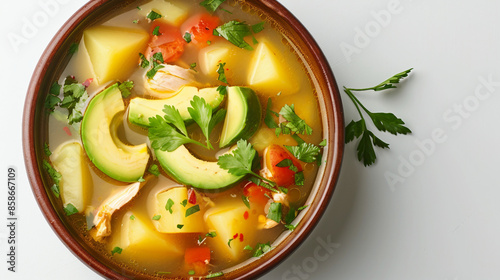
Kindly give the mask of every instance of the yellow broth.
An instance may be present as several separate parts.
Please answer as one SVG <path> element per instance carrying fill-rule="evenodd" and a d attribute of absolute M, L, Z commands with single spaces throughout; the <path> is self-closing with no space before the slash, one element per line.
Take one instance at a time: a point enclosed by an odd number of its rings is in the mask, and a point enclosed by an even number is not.
<path fill-rule="evenodd" d="M 183 185 L 169 178 L 160 167 L 161 173 L 158 178 L 150 174 L 143 177 L 148 181 L 132 201 L 114 213 L 111 224 L 112 235 L 103 242 L 96 242 L 92 237 L 92 231 L 88 231 L 84 215 L 78 214 L 69 217 L 69 221 L 76 229 L 79 235 L 92 247 L 113 263 L 143 273 L 155 275 L 168 272 L 168 277 L 187 277 L 190 269 L 184 265 L 184 255 L 163 258 L 145 257 L 144 254 L 128 254 L 125 248 L 121 254 L 111 254 L 111 250 L 120 244 L 120 233 L 123 219 L 128 211 L 132 211 L 138 220 L 149 221 L 155 215 L 153 207 L 156 192 Z M 222 23 L 235 19 L 253 24 L 266 21 L 265 29 L 255 36 L 258 41 L 268 41 L 283 58 L 283 62 L 296 83 L 297 91 L 292 94 L 283 94 L 257 91 L 264 114 L 269 95 L 273 103 L 272 111 L 278 112 L 286 104 L 295 104 L 295 112 L 313 128 L 313 135 L 300 135 L 307 142 L 317 144 L 322 140 L 322 126 L 317 98 L 315 94 L 316 90 L 309 79 L 309 75 L 298 54 L 294 53 L 278 30 L 272 28 L 273 24 L 267 22 L 265 18 L 239 1 L 229 0 L 222 6 L 233 13 L 228 13 L 219 9 L 215 14 L 220 17 Z M 93 192 L 87 213 L 94 212 L 105 199 L 128 184 L 111 179 L 98 169 L 86 158 L 92 176 Z M 81 142 L 78 126 L 69 126 L 64 119 L 66 109 L 57 108 L 55 113 L 51 115 L 49 122 L 49 147 L 53 150 L 62 143 L 71 140 Z M 225 72 L 230 85 L 248 86 L 246 80 L 252 51 L 241 49 L 233 50 L 231 60 L 235 61 L 227 64 Z M 80 82 L 94 77 L 91 64 L 82 39 L 76 52 L 61 76 L 59 83 L 63 84 L 65 76 L 72 75 Z M 226 270 L 251 257 L 253 252 L 249 250 L 236 259 L 231 258 L 218 250 L 212 239 L 203 237 L 202 245 L 211 247 L 210 271 L 215 272 Z M 315 180 L 318 167 L 316 163 L 303 163 L 305 182 L 304 186 L 292 186 L 289 191 L 290 202 L 297 207 L 304 205 Z M 298 145 L 289 135 L 276 136 L 273 129 L 269 129 L 262 120 L 260 128 L 250 140 L 261 157 L 265 147 L 272 143 L 282 145 Z M 137 6 L 141 5 L 147 1 L 140 1 L 130 6 L 127 10 L 119 11 L 110 19 L 102 24 L 106 25 L 139 28 L 150 31 L 150 23 L 142 17 L 137 24 L 132 22 L 139 18 Z M 233 202 L 242 203 L 243 187 L 247 181 L 246 179 L 236 186 L 218 193 L 205 193 L 201 190 L 196 190 L 212 200 L 215 205 L 222 205 Z M 118 133 L 123 142 L 135 145 L 147 142 L 147 130 L 129 123 L 125 115 Z M 216 156 L 219 152 L 218 146 L 219 136 L 223 126 L 221 122 L 211 134 L 211 141 L 216 150 L 208 150 L 195 145 L 188 145 L 188 149 L 196 156 L 206 161 L 216 161 Z M 146 70 L 137 67 L 128 79 L 135 82 L 133 94 L 124 100 L 126 107 L 132 98 L 138 96 L 152 98 L 146 89 L 144 76 Z M 205 236 L 206 232 L 185 234 L 162 234 L 174 239 L 177 246 L 182 249 L 199 246 L 199 235 Z M 272 242 L 287 229 L 280 224 L 272 229 L 256 229 L 258 233 L 250 245 L 254 248 L 257 243 Z M 199 48 L 187 43 L 185 51 L 179 60 L 172 64 L 187 68 L 193 63 L 200 65 L 198 56 Z M 171 4 L 189 6 L 189 14 L 195 14 L 205 10 L 199 4 L 200 0 L 171 0 Z M 215 87 L 220 85 L 216 75 L 206 75 L 198 71 L 196 80 L 205 87 Z M 91 98 L 115 81 L 100 86 L 94 80 L 86 90 Z M 197 125 L 187 127 L 191 137 L 196 140 L 204 141 L 203 135 Z M 224 39 L 220 38 L 208 47 L 231 44 Z M 151 158 L 148 166 L 159 163 Z M 250 36 L 245 39 L 254 47 Z M 63 128 L 68 126 L 71 136 Z M 252 214 L 260 214 L 254 208 Z M 138 56 L 129 59 L 139 60 Z"/>

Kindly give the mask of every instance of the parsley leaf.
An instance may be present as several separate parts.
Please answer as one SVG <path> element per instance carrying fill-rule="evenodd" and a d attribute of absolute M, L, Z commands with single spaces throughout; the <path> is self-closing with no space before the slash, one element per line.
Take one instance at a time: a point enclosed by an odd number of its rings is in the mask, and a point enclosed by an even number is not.
<path fill-rule="evenodd" d="M 46 156 L 49 156 L 53 153 L 50 151 L 50 149 L 47 143 L 44 143 L 44 152 Z"/>
<path fill-rule="evenodd" d="M 379 112 L 373 113 L 366 108 L 353 93 L 356 91 L 367 91 L 371 90 L 376 91 L 380 91 L 392 88 L 396 88 L 396 84 L 409 75 L 413 68 L 394 75 L 376 86 L 369 88 L 356 89 L 344 87 L 344 91 L 354 104 L 361 118 L 359 121 L 352 121 L 345 127 L 345 143 L 347 144 L 355 139 L 359 138 L 357 149 L 357 158 L 366 166 L 373 164 L 376 160 L 375 146 L 382 148 L 389 148 L 389 144 L 383 141 L 367 128 L 365 119 L 362 113 L 362 110 L 368 115 L 378 130 L 384 132 L 388 132 L 395 135 L 401 134 L 405 135 L 411 133 L 411 130 L 404 125 L 404 121 L 391 113 L 385 113 Z"/>
<path fill-rule="evenodd" d="M 223 37 L 224 38 L 236 46 L 248 50 L 254 50 L 243 38 L 247 36 L 252 35 L 251 28 L 249 25 L 244 22 L 234 21 L 234 20 L 226 23 L 214 29 L 214 35 Z"/>
<path fill-rule="evenodd" d="M 279 117 L 279 114 L 271 110 L 272 106 L 272 102 L 271 98 L 268 98 L 268 102 L 267 103 L 265 117 L 264 121 L 268 128 L 273 129 L 277 128 L 279 127 L 276 121 L 274 120 L 273 115 L 277 117 Z"/>
<path fill-rule="evenodd" d="M 228 240 L 228 244 L 227 242 L 229 248 L 231 248 L 231 242 L 235 239 L 232 238 Z"/>
<path fill-rule="evenodd" d="M 244 248 L 244 250 L 252 251 L 253 249 L 250 245 L 246 245 Z"/>
<path fill-rule="evenodd" d="M 185 32 L 184 36 L 183 37 L 184 40 L 188 43 L 190 43 L 192 41 L 191 36 L 192 35 L 188 32 Z"/>
<path fill-rule="evenodd" d="M 68 50 L 69 54 L 73 54 L 77 52 L 78 50 L 79 44 L 77 43 L 73 43 L 70 45 L 69 52 Z"/>
<path fill-rule="evenodd" d="M 218 80 L 227 84 L 228 82 L 226 78 L 225 74 L 224 65 L 225 67 L 226 63 L 220 63 L 216 66 L 218 66 L 217 73 L 219 74 L 218 76 Z"/>
<path fill-rule="evenodd" d="M 148 172 L 149 172 L 155 176 L 157 177 L 161 174 L 160 173 L 158 165 L 154 164 L 149 167 Z"/>
<path fill-rule="evenodd" d="M 179 224 L 177 226 L 178 229 L 182 229 L 184 226 L 185 225 Z"/>
<path fill-rule="evenodd" d="M 60 196 L 60 192 L 59 187 L 57 184 L 53 184 L 51 188 L 51 190 L 56 197 L 57 198 L 61 197 Z"/>
<path fill-rule="evenodd" d="M 148 136 L 151 142 L 152 149 L 159 149 L 159 150 L 171 152 L 177 149 L 181 145 L 189 143 L 193 143 L 198 145 L 205 146 L 200 143 L 187 137 L 180 133 L 168 123 L 166 119 L 162 117 L 158 115 L 155 117 L 149 117 L 149 125 Z"/>
<path fill-rule="evenodd" d="M 214 231 L 210 232 L 209 232 L 204 236 L 214 238 L 217 236 L 217 233 Z"/>
<path fill-rule="evenodd" d="M 225 95 L 227 94 L 227 86 L 220 85 L 217 87 L 217 91 L 220 93 L 218 94 Z"/>
<path fill-rule="evenodd" d="M 270 205 L 268 212 L 267 217 L 268 218 L 278 223 L 282 222 L 281 221 L 282 213 L 282 207 L 281 203 L 273 202 Z"/>
<path fill-rule="evenodd" d="M 61 179 L 62 179 L 62 175 L 53 167 L 52 166 L 48 161 L 44 159 L 42 164 L 44 169 L 46 170 L 49 176 L 54 182 L 58 187 Z"/>
<path fill-rule="evenodd" d="M 134 86 L 134 82 L 132 81 L 126 81 L 122 83 L 120 83 L 118 87 L 121 92 L 123 98 L 127 98 L 128 97 L 132 94 L 131 90 Z"/>
<path fill-rule="evenodd" d="M 206 10 L 212 13 L 216 11 L 219 6 L 224 2 L 227 0 L 205 0 L 201 2 L 200 5 L 206 8 Z"/>
<path fill-rule="evenodd" d="M 163 110 L 162 110 L 165 114 L 164 119 L 169 123 L 173 124 L 184 136 L 188 136 L 187 130 L 183 119 L 179 112 L 174 106 L 170 105 L 165 105 Z"/>
<path fill-rule="evenodd" d="M 264 23 L 264 21 L 259 23 L 258 23 L 251 26 L 253 33 L 257 33 L 261 32 L 264 28 L 265 21 Z"/>
<path fill-rule="evenodd" d="M 286 225 L 290 225 L 296 217 L 296 213 L 297 214 L 295 209 L 292 205 L 286 215 L 285 214 L 284 221 Z"/>
<path fill-rule="evenodd" d="M 111 252 L 113 256 L 115 253 L 120 254 L 122 253 L 122 248 L 118 247 L 114 247 L 112 251 Z"/>
<path fill-rule="evenodd" d="M 224 110 L 220 110 L 212 117 L 212 107 L 206 103 L 204 99 L 196 95 L 195 95 L 191 101 L 191 107 L 188 108 L 188 111 L 193 120 L 198 124 L 202 131 L 206 139 L 207 147 L 209 149 L 213 149 L 209 139 L 212 130 L 218 122 L 223 121 L 226 111 Z"/>
<path fill-rule="evenodd" d="M 156 220 L 157 221 L 161 219 L 161 215 L 156 215 L 152 217 L 152 220 Z"/>
<path fill-rule="evenodd" d="M 247 196 L 243 195 L 241 196 L 242 198 L 242 200 L 244 204 L 245 204 L 248 209 L 251 209 L 249 201 L 249 198 Z"/>
<path fill-rule="evenodd" d="M 85 86 L 83 84 L 79 83 L 72 77 L 67 77 L 64 84 L 63 88 L 63 92 L 64 96 L 59 106 L 68 110 L 68 123 L 71 124 L 80 122 L 83 118 L 82 112 L 84 109 L 84 105 L 88 97 Z"/>
<path fill-rule="evenodd" d="M 147 68 L 149 66 L 149 62 L 145 56 L 144 54 L 140 53 L 139 52 L 139 56 L 141 60 L 141 63 L 139 64 L 141 68 Z"/>
<path fill-rule="evenodd" d="M 188 202 L 187 199 L 185 199 L 180 203 L 184 208 L 186 206 Z"/>
<path fill-rule="evenodd" d="M 153 29 L 152 34 L 155 36 L 159 36 L 163 34 L 159 32 L 160 26 L 157 26 Z"/>
<path fill-rule="evenodd" d="M 195 205 L 191 207 L 186 210 L 185 217 L 187 217 L 200 211 L 200 207 L 199 205 Z"/>
<path fill-rule="evenodd" d="M 224 275 L 224 273 L 222 272 L 215 272 L 217 273 L 212 273 L 206 276 L 205 275 L 205 279 L 207 279 L 219 277 Z"/>
<path fill-rule="evenodd" d="M 305 180 L 304 176 L 303 171 L 301 171 L 294 174 L 295 185 L 299 186 L 303 186 L 304 184 L 304 180 Z"/>
<path fill-rule="evenodd" d="M 70 216 L 79 212 L 75 206 L 73 204 L 69 203 L 68 203 L 64 209 L 65 214 L 68 216 Z"/>
<path fill-rule="evenodd" d="M 293 104 L 290 106 L 286 104 L 281 110 L 280 113 L 288 122 L 285 126 L 291 130 L 291 131 L 295 133 L 311 135 L 312 133 L 312 128 L 302 119 L 295 113 L 294 106 Z"/>
<path fill-rule="evenodd" d="M 254 251 L 253 257 L 259 257 L 268 252 L 272 249 L 270 242 L 268 242 L 264 244 L 260 243 L 258 243 L 255 248 L 255 253 Z"/>
<path fill-rule="evenodd" d="M 165 209 L 171 214 L 173 213 L 172 206 L 174 205 L 174 201 L 173 200 L 169 198 L 167 201 L 166 206 L 165 204 Z"/>
<path fill-rule="evenodd" d="M 316 161 L 317 157 L 320 153 L 320 149 L 319 147 L 314 145 L 314 144 L 304 142 L 297 146 L 285 146 L 285 148 L 289 151 L 298 159 L 304 162 L 309 163 Z"/>
<path fill-rule="evenodd" d="M 161 52 L 157 52 L 150 59 L 152 67 L 146 74 L 147 78 L 149 79 L 153 79 L 157 72 L 165 66 L 160 63 L 164 63 L 164 61 L 163 56 Z"/>
<path fill-rule="evenodd" d="M 152 21 L 153 21 L 162 17 L 162 15 L 154 11 L 151 11 L 147 16 L 147 18 L 151 20 Z"/>
<path fill-rule="evenodd" d="M 131 220 L 135 220 L 135 216 L 134 215 L 130 215 L 129 219 Z"/>
<path fill-rule="evenodd" d="M 195 69 L 197 67 L 197 63 L 195 62 L 190 64 L 190 69 L 196 72 L 198 71 Z"/>

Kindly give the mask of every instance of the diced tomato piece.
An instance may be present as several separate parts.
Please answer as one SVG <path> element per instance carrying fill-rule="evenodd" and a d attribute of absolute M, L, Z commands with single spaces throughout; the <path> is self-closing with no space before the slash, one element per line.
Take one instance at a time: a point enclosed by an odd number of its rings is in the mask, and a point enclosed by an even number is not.
<path fill-rule="evenodd" d="M 288 167 L 281 167 L 275 166 L 279 163 L 286 159 L 290 159 L 293 165 L 297 168 L 298 172 L 303 170 L 301 165 L 298 160 L 285 149 L 281 146 L 274 144 L 267 147 L 265 151 L 264 160 L 264 167 L 270 172 L 271 178 L 267 178 L 273 181 L 280 186 L 287 186 L 291 185 L 295 183 L 295 172 Z"/>
<path fill-rule="evenodd" d="M 242 232 L 239 236 L 240 243 L 241 242 L 245 241 L 244 240 L 244 236 Z"/>
<path fill-rule="evenodd" d="M 188 198 L 188 202 L 191 204 L 195 205 L 197 201 L 196 197 L 196 193 L 191 187 L 189 190 L 188 188 L 188 192 L 187 194 Z"/>
<path fill-rule="evenodd" d="M 145 54 L 148 59 L 154 54 L 158 52 L 161 52 L 165 63 L 177 61 L 181 57 L 184 52 L 184 47 L 186 43 L 182 36 L 179 28 L 161 20 L 154 20 L 151 26 L 151 34 L 155 28 L 159 26 L 159 36 L 152 35 L 149 45 L 148 49 Z"/>
<path fill-rule="evenodd" d="M 213 16 L 208 13 L 204 12 L 199 14 L 195 15 L 190 18 L 182 25 L 181 29 L 183 32 L 183 36 L 186 32 L 191 34 L 191 42 L 195 44 L 200 47 L 204 47 L 208 45 L 208 41 L 212 42 L 218 38 L 213 35 L 213 30 L 219 26 L 221 22 L 217 16 Z"/>
<path fill-rule="evenodd" d="M 210 261 L 210 248 L 208 247 L 193 247 L 191 248 L 187 248 L 185 252 L 185 263 L 188 264 L 193 264 L 197 262 L 202 262 L 200 263 L 208 264 Z"/>
<path fill-rule="evenodd" d="M 271 191 L 267 189 L 252 182 L 248 182 L 244 187 L 243 192 L 244 195 L 248 197 L 249 201 L 252 203 L 258 204 L 262 206 L 265 206 L 269 200 L 269 198 L 271 195 Z"/>
<path fill-rule="evenodd" d="M 249 217 L 249 212 L 247 211 L 245 211 L 244 215 L 243 215 L 245 220 L 247 220 Z"/>

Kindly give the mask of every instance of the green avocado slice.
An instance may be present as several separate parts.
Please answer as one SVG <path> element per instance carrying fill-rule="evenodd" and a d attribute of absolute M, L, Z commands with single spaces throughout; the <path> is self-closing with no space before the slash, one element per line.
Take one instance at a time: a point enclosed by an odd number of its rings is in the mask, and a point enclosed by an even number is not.
<path fill-rule="evenodd" d="M 139 180 L 143 175 L 150 157 L 148 151 L 147 144 L 143 144 L 132 146 L 123 143 L 117 136 L 117 124 L 122 119 L 125 108 L 124 103 L 117 83 L 97 94 L 90 102 L 83 117 L 81 128 L 81 135 L 84 148 L 90 160 L 97 168 L 110 177 L 116 180 L 126 182 L 134 182 Z"/>
<path fill-rule="evenodd" d="M 262 109 L 258 97 L 252 89 L 243 87 L 229 87 L 227 92 L 228 98 L 227 111 L 222 131 L 221 138 L 219 145 L 221 148 L 230 146 L 235 143 L 240 139 L 249 139 L 259 128 L 262 116 Z"/>
<path fill-rule="evenodd" d="M 201 89 L 191 86 L 186 86 L 182 88 L 170 98 L 162 99 L 146 99 L 137 97 L 132 99 L 129 106 L 128 119 L 130 123 L 147 128 L 149 125 L 149 118 L 158 115 L 163 116 L 164 114 L 163 110 L 165 105 L 173 105 L 179 112 L 184 121 L 188 121 L 192 119 L 187 109 L 187 108 L 191 106 L 190 102 L 196 94 L 197 95 L 205 99 L 208 105 L 215 109 L 221 104 L 224 99 L 224 95 L 221 95 L 217 90 L 217 88 L 207 88 Z"/>

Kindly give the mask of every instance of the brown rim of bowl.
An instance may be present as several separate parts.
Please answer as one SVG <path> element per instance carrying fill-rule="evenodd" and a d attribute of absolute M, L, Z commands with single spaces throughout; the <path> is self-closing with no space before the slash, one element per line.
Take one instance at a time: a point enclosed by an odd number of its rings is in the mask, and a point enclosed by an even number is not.
<path fill-rule="evenodd" d="M 276 266 L 295 250 L 309 235 L 322 217 L 332 196 L 339 176 L 343 153 L 344 143 L 344 124 L 341 98 L 332 72 L 326 58 L 314 39 L 301 23 L 283 6 L 274 0 L 249 0 L 256 6 L 280 17 L 289 25 L 302 41 L 317 65 L 318 71 L 324 77 L 323 96 L 328 117 L 327 121 L 329 126 L 327 139 L 331 139 L 329 152 L 326 156 L 327 165 L 313 204 L 307 212 L 297 229 L 275 248 L 270 252 L 261 257 L 262 261 L 257 261 L 228 274 L 234 277 L 230 279 L 254 279 L 266 273 Z M 61 28 L 50 42 L 41 57 L 34 71 L 26 96 L 23 117 L 23 149 L 27 174 L 36 200 L 46 219 L 58 236 L 71 251 L 90 268 L 106 278 L 119 279 L 129 279 L 94 258 L 71 234 L 60 219 L 49 198 L 43 183 L 40 171 L 40 165 L 35 148 L 35 124 L 37 101 L 40 95 L 39 91 L 46 72 L 59 49 L 68 38 L 76 27 L 87 17 L 103 5 L 113 0 L 94 0 L 88 2 L 73 15 Z"/>

